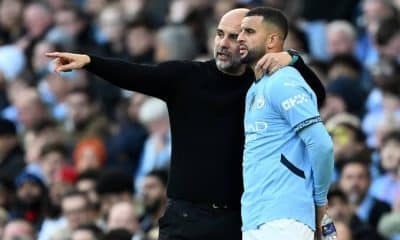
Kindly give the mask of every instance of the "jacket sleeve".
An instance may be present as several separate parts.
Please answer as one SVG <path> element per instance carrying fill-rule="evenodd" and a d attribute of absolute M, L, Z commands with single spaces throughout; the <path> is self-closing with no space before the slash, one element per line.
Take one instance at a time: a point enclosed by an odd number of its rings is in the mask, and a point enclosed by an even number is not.
<path fill-rule="evenodd" d="M 300 55 L 298 58 L 294 63 L 292 66 L 298 70 L 307 83 L 312 89 L 316 95 L 317 96 L 317 100 L 318 108 L 320 108 L 323 104 L 325 100 L 326 94 L 325 88 L 324 87 L 322 83 L 316 74 L 306 65 Z"/>
<path fill-rule="evenodd" d="M 90 55 L 91 62 L 87 65 L 84 68 L 90 72 L 118 87 L 129 90 L 140 92 L 144 94 L 156 97 L 161 99 L 166 100 L 175 95 L 185 71 L 186 62 L 180 61 L 171 61 L 152 65 L 131 63 L 126 61 L 116 59 L 106 58 Z"/>

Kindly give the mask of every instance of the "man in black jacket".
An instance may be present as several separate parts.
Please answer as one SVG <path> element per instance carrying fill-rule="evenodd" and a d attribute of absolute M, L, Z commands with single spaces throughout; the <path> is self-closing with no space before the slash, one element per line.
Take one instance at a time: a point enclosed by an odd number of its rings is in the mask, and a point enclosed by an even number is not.
<path fill-rule="evenodd" d="M 239 53 L 239 45 L 236 40 L 240 30 L 241 21 L 247 12 L 247 9 L 235 9 L 224 15 L 217 28 L 215 40 L 214 55 L 215 59 L 205 62 L 171 61 L 149 66 L 85 55 L 66 53 L 50 53 L 46 55 L 56 59 L 56 72 L 83 68 L 122 88 L 136 91 L 162 99 L 167 103 L 171 125 L 172 151 L 169 180 L 167 193 L 169 200 L 165 214 L 160 220 L 160 240 L 168 239 L 219 240 L 223 239 L 236 240 L 241 239 L 240 198 L 243 191 L 242 174 L 242 156 L 244 141 L 243 121 L 245 96 L 250 85 L 254 80 L 254 73 L 250 68 L 240 64 Z M 324 97 L 324 89 L 315 74 L 299 59 L 292 65 L 298 69 L 316 93 L 321 101 Z M 263 69 L 273 70 L 282 65 L 287 65 L 291 59 L 287 52 L 266 57 Z M 270 65 L 279 55 L 281 60 Z"/>

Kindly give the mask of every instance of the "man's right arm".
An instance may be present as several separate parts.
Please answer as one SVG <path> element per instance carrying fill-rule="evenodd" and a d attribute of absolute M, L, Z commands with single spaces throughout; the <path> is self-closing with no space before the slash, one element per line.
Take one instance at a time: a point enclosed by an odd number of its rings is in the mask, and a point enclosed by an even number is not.
<path fill-rule="evenodd" d="M 46 55 L 55 59 L 56 71 L 66 71 L 83 68 L 116 86 L 129 90 L 140 92 L 149 95 L 165 100 L 174 95 L 183 76 L 185 71 L 184 69 L 185 63 L 176 61 L 167 62 L 154 65 L 136 64 L 121 60 L 80 54 L 64 53 L 59 53 L 47 53 Z"/>
<path fill-rule="evenodd" d="M 183 62 L 173 61 L 152 65 L 131 63 L 129 62 L 116 59 L 105 58 L 94 56 L 90 56 L 91 61 L 84 68 L 90 72 L 119 87 L 130 90 L 139 92 L 163 99 L 165 99 L 172 95 L 173 96 L 178 84 L 182 77 L 183 66 Z"/>

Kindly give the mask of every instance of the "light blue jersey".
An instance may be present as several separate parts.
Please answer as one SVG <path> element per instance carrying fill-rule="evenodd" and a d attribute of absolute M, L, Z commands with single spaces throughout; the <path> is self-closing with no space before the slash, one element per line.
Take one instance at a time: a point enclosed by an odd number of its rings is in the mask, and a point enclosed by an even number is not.
<path fill-rule="evenodd" d="M 319 206 L 326 203 L 326 196 L 333 168 L 333 154 L 330 148 L 331 141 L 322 124 L 317 107 L 317 100 L 314 93 L 297 70 L 291 67 L 284 67 L 271 76 L 265 76 L 250 87 L 246 97 L 245 122 L 245 144 L 243 164 L 244 186 L 244 192 L 242 198 L 243 231 L 256 229 L 265 222 L 285 218 L 294 219 L 307 225 L 315 231 L 315 205 Z M 323 152 L 325 158 L 321 157 L 321 163 L 315 161 L 318 156 L 318 149 L 311 148 L 319 144 L 308 144 L 308 139 L 316 139 L 321 132 L 321 140 L 328 143 L 322 147 L 328 150 Z M 314 136 L 309 138 L 300 134 L 305 129 Z M 313 170 L 320 173 L 317 180 L 313 174 Z M 319 165 L 327 163 L 326 169 Z M 326 173 L 327 180 L 323 178 Z"/>

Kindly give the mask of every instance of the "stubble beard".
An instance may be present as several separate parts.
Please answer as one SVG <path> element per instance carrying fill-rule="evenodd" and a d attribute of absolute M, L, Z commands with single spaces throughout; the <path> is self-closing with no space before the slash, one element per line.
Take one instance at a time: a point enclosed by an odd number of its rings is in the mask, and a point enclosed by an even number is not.
<path fill-rule="evenodd" d="M 214 53 L 214 57 L 216 64 L 217 68 L 221 71 L 229 73 L 236 73 L 239 69 L 242 63 L 241 62 L 240 56 L 239 55 L 236 59 L 231 53 L 228 57 L 229 57 L 229 60 L 227 61 L 221 61 L 218 59 L 218 55 L 216 51 Z"/>
<path fill-rule="evenodd" d="M 252 64 L 259 60 L 260 58 L 266 54 L 266 52 L 264 46 L 259 46 L 258 47 L 251 49 L 249 49 L 247 50 L 247 54 L 243 57 L 241 59 L 241 63 L 246 64 Z"/>

